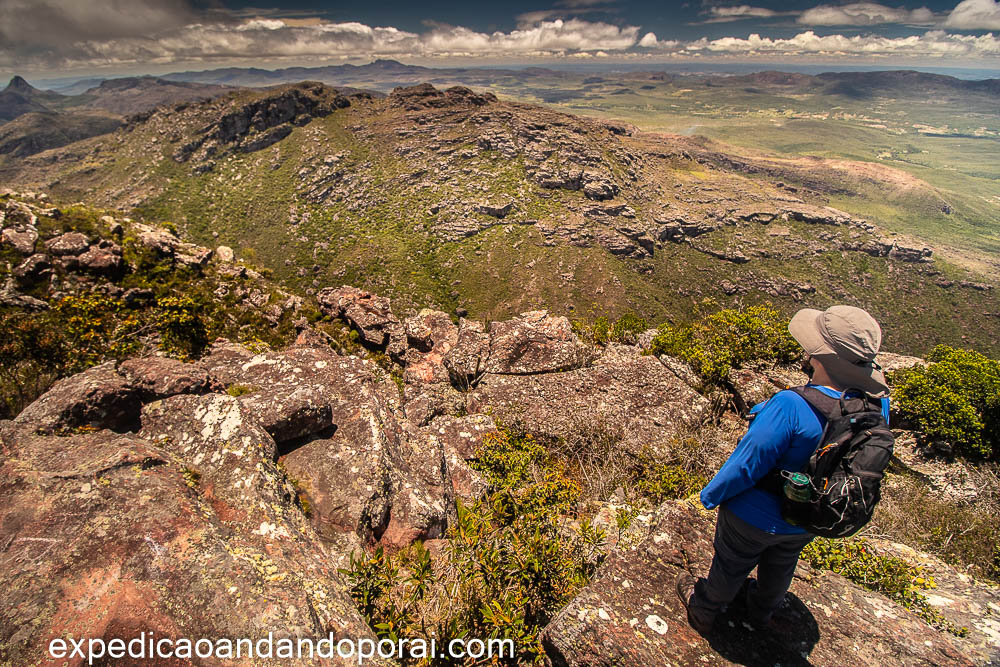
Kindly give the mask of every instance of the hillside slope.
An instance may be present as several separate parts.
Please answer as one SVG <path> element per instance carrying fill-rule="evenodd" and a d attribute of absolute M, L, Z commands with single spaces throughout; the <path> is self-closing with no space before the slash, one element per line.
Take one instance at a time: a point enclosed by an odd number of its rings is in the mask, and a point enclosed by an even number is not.
<path fill-rule="evenodd" d="M 998 352 L 1000 303 L 993 286 L 933 256 L 933 250 L 881 231 L 876 220 L 863 220 L 828 207 L 831 198 L 890 203 L 903 210 L 948 212 L 950 202 L 925 182 L 888 166 L 813 158 L 791 159 L 735 156 L 705 139 L 642 133 L 624 124 L 584 119 L 533 105 L 505 102 L 458 87 L 443 92 L 427 85 L 396 90 L 384 100 L 305 82 L 264 91 L 239 91 L 213 101 L 159 110 L 110 135 L 90 139 L 9 164 L 0 173 L 7 182 L 142 215 L 172 220 L 197 243 L 224 243 L 275 271 L 277 277 L 308 290 L 334 281 L 363 285 L 409 305 L 426 304 L 491 320 L 539 306 L 584 319 L 633 311 L 652 321 L 686 319 L 707 300 L 720 304 L 771 302 L 788 312 L 806 303 L 819 307 L 842 301 L 867 307 L 884 325 L 888 346 L 921 354 L 938 342 L 973 345 L 987 352 Z"/>

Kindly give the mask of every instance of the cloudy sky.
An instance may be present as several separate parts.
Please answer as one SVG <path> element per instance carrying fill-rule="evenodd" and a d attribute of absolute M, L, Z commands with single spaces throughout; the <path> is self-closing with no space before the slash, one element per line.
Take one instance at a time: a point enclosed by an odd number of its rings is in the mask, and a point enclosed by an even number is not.
<path fill-rule="evenodd" d="M 437 0 L 396 0 L 329 2 L 317 0 L 0 0 L 0 70 L 38 76 L 151 72 L 238 66 L 273 67 L 367 62 L 378 57 L 422 64 L 512 64 L 595 61 L 619 62 L 732 61 L 944 66 L 1000 68 L 1000 0 L 935 0 L 880 3 L 874 2 L 822 3 L 799 0 L 689 0 L 685 2 L 624 0 L 515 0 L 508 2 Z"/>

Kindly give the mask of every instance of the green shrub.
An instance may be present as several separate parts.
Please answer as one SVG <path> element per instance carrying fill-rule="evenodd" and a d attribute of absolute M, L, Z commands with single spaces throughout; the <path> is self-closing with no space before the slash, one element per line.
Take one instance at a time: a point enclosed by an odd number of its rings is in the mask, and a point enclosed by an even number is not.
<path fill-rule="evenodd" d="M 726 382 L 730 370 L 755 361 L 793 361 L 802 351 L 787 330 L 787 321 L 775 310 L 766 306 L 752 306 L 747 308 L 721 310 L 692 324 L 681 326 L 661 324 L 648 352 L 655 355 L 665 354 L 677 357 L 689 363 L 707 385 L 718 385 Z"/>
<path fill-rule="evenodd" d="M 158 301 L 155 318 L 160 337 L 159 349 L 173 356 L 183 359 L 197 357 L 208 343 L 208 332 L 199 313 L 197 305 L 190 297 L 164 297 Z"/>
<path fill-rule="evenodd" d="M 357 606 L 380 637 L 437 637 L 439 643 L 462 636 L 513 639 L 517 656 L 503 664 L 543 664 L 544 654 L 539 639 L 540 630 L 586 585 L 603 558 L 604 532 L 583 519 L 575 531 L 568 528 L 580 493 L 579 484 L 568 478 L 562 462 L 552 459 L 533 436 L 503 426 L 486 437 L 473 466 L 483 473 L 489 487 L 485 496 L 469 506 L 458 504 L 456 521 L 450 528 L 441 566 L 433 568 L 426 550 L 417 545 L 390 557 L 380 548 L 370 555 L 353 556 L 349 568 L 343 571 Z"/>
<path fill-rule="evenodd" d="M 700 475 L 690 472 L 680 465 L 661 461 L 648 457 L 640 457 L 640 468 L 635 480 L 635 486 L 642 495 L 657 503 L 670 499 L 684 498 L 702 489 L 707 483 L 707 479 Z"/>
<path fill-rule="evenodd" d="M 901 417 L 912 424 L 926 441 L 945 443 L 951 446 L 955 452 L 967 457 L 982 458 L 1000 455 L 1000 363 L 974 351 L 938 346 L 928 357 L 930 364 L 926 367 L 918 366 L 896 372 L 893 377 L 895 405 Z"/>
<path fill-rule="evenodd" d="M 833 540 L 818 537 L 803 550 L 802 557 L 814 567 L 835 572 L 863 587 L 882 594 L 914 612 L 933 626 L 960 636 L 968 635 L 968 628 L 958 628 L 944 618 L 939 611 L 929 604 L 922 591 L 937 587 L 932 574 L 922 566 L 914 565 L 901 558 L 878 554 L 865 539 Z"/>
<path fill-rule="evenodd" d="M 69 347 L 62 333 L 53 324 L 51 314 L 31 314 L 16 310 L 0 312 L 0 419 L 12 418 L 31 402 L 64 373 L 72 358 Z"/>
<path fill-rule="evenodd" d="M 61 327 L 68 346 L 72 351 L 71 360 L 66 370 L 71 373 L 75 373 L 108 359 L 122 360 L 140 349 L 139 336 L 143 323 L 136 313 L 127 309 L 121 300 L 94 293 L 67 296 L 57 303 L 54 309 L 55 325 Z"/>
<path fill-rule="evenodd" d="M 599 345 L 605 345 L 610 342 L 616 342 L 634 345 L 639 335 L 649 327 L 646 320 L 632 313 L 626 313 L 613 322 L 606 316 L 601 316 L 596 319 L 594 325 L 589 328 L 583 323 L 578 321 L 573 321 L 573 329 L 580 337 Z"/>

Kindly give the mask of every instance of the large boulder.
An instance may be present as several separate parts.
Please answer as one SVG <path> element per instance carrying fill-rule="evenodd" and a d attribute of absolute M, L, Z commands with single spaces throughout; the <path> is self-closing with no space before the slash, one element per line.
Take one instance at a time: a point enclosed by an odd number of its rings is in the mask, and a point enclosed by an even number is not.
<path fill-rule="evenodd" d="M 23 226 L 18 227 L 10 227 L 4 228 L 0 234 L 0 243 L 8 245 L 18 252 L 23 255 L 30 255 L 34 252 L 36 243 L 38 239 L 38 233 L 33 227 Z"/>
<path fill-rule="evenodd" d="M 486 435 L 496 430 L 496 424 L 490 416 L 481 414 L 474 414 L 463 416 L 442 416 L 434 419 L 426 429 L 441 442 L 446 460 L 453 494 L 456 499 L 468 504 L 480 497 L 486 491 L 487 485 L 482 475 L 470 467 L 469 463 L 475 460 L 479 451 L 484 445 L 484 439 Z"/>
<path fill-rule="evenodd" d="M 129 639 L 151 632 L 158 639 L 236 638 L 267 639 L 324 638 L 372 638 L 372 633 L 357 611 L 330 558 L 295 506 L 283 501 L 272 519 L 249 531 L 227 519 L 226 512 L 172 454 L 138 437 L 105 432 L 65 437 L 43 436 L 8 422 L 0 424 L 0 521 L 5 564 L 0 574 L 5 610 L 0 619 L 0 651 L 10 664 L 38 664 L 48 660 L 47 649 L 51 638 Z M 255 505 L 268 502 L 262 497 L 255 497 Z"/>
<path fill-rule="evenodd" d="M 541 639 L 546 652 L 554 666 L 792 664 L 965 665 L 976 664 L 960 641 L 927 625 L 911 612 L 879 594 L 868 591 L 833 573 L 812 571 L 800 562 L 800 573 L 791 585 L 790 623 L 781 634 L 755 631 L 746 621 L 739 598 L 716 623 L 716 630 L 706 641 L 686 623 L 685 612 L 673 588 L 677 575 L 686 571 L 698 576 L 706 574 L 712 559 L 713 514 L 696 507 L 692 501 L 671 501 L 661 508 L 662 517 L 656 529 L 637 546 L 611 555 L 588 586 L 544 628 Z"/>
<path fill-rule="evenodd" d="M 444 356 L 442 361 L 449 374 L 450 381 L 458 389 L 465 390 L 475 385 L 485 370 L 486 364 L 490 349 L 490 338 L 482 324 L 477 321 L 462 318 L 459 323 L 456 341 L 449 351 Z"/>
<path fill-rule="evenodd" d="M 313 524 L 320 536 L 328 540 L 339 540 L 342 533 L 352 533 L 368 544 L 378 542 L 390 548 L 402 548 L 419 539 L 435 539 L 443 536 L 453 509 L 452 489 L 444 453 L 439 441 L 404 430 L 370 408 L 362 405 L 354 419 L 341 423 L 330 437 L 307 441 L 281 457 L 281 463 L 300 485 L 311 509 Z"/>
<path fill-rule="evenodd" d="M 86 251 L 90 244 L 88 238 L 85 234 L 78 232 L 68 232 L 52 238 L 45 243 L 46 250 L 51 254 L 57 256 L 77 256 Z"/>
<path fill-rule="evenodd" d="M 48 391 L 27 407 L 17 416 L 15 421 L 49 432 L 71 430 L 79 427 L 104 428 L 120 432 L 137 430 L 139 423 L 140 410 L 142 403 L 178 394 L 198 394 L 221 390 L 223 386 L 197 365 L 159 357 L 129 359 L 117 367 L 110 361 L 56 382 Z"/>
<path fill-rule="evenodd" d="M 237 517 L 256 528 L 264 521 L 274 522 L 276 505 L 288 500 L 295 494 L 287 489 L 275 466 L 276 446 L 272 438 L 249 414 L 236 398 L 221 394 L 203 396 L 181 395 L 153 402 L 142 408 L 140 436 L 178 457 L 198 479 L 201 489 L 215 502 L 224 504 L 224 512 L 217 503 L 215 510 L 227 520 Z"/>
<path fill-rule="evenodd" d="M 700 424 L 708 414 L 709 402 L 653 357 L 625 353 L 624 348 L 621 353 L 605 354 L 592 366 L 569 371 L 526 375 L 486 374 L 477 387 L 468 396 L 469 413 L 492 411 L 493 415 L 508 421 L 520 421 L 532 432 L 556 438 L 574 438 L 583 433 L 604 431 L 619 439 L 636 453 L 645 446 L 656 447 L 667 442 L 683 430 Z"/>
<path fill-rule="evenodd" d="M 591 348 L 580 341 L 572 330 L 569 320 L 561 316 L 551 316 L 544 310 L 523 313 L 518 317 L 503 321 L 491 323 L 489 328 L 490 350 L 485 366 L 486 373 L 511 375 L 526 375 L 567 370 L 584 366 L 592 359 L 593 353 Z"/>
<path fill-rule="evenodd" d="M 449 372 L 443 362 L 444 356 L 448 354 L 458 341 L 458 329 L 446 313 L 429 309 L 423 309 L 416 315 L 405 320 L 404 325 L 408 346 L 404 359 L 405 364 L 404 379 L 408 384 L 428 384 L 440 382 L 449 382 Z"/>
<path fill-rule="evenodd" d="M 254 355 L 241 346 L 217 341 L 198 365 L 228 385 L 241 385 L 245 393 L 238 398 L 279 444 L 299 438 L 323 435 L 344 422 L 355 418 L 359 406 L 369 403 L 378 404 L 380 410 L 390 413 L 399 407 L 399 393 L 396 385 L 381 368 L 372 362 L 355 357 L 340 356 L 331 349 L 311 345 L 295 346 L 280 352 L 270 352 Z"/>
<path fill-rule="evenodd" d="M 403 354 L 406 349 L 406 338 L 403 325 L 391 311 L 389 299 L 349 286 L 343 286 L 339 288 L 327 288 L 319 292 L 316 297 L 321 311 L 326 315 L 344 320 L 358 331 L 363 342 L 370 346 L 385 350 L 395 357 Z"/>
<path fill-rule="evenodd" d="M 141 402 L 139 389 L 115 370 L 115 362 L 110 361 L 56 382 L 48 391 L 25 408 L 15 419 L 18 424 L 29 425 L 40 430 L 50 432 L 67 430 L 83 426 L 109 429 L 121 432 L 137 429 Z"/>
<path fill-rule="evenodd" d="M 119 365 L 118 372 L 139 390 L 143 401 L 152 401 L 180 394 L 201 394 L 223 390 L 224 386 L 207 371 L 196 364 L 163 357 L 147 357 L 126 360 Z"/>
<path fill-rule="evenodd" d="M 363 541 L 402 547 L 416 539 L 440 537 L 444 533 L 452 503 L 445 459 L 439 442 L 424 437 L 402 417 L 399 390 L 388 374 L 371 361 L 338 355 L 330 349 L 312 345 L 294 346 L 284 351 L 253 355 L 239 346 L 217 341 L 199 365 L 228 384 L 242 385 L 245 392 L 236 399 L 244 410 L 278 442 L 280 461 L 298 483 L 309 506 L 314 527 L 325 540 L 344 543 L 344 533 L 354 533 Z"/>

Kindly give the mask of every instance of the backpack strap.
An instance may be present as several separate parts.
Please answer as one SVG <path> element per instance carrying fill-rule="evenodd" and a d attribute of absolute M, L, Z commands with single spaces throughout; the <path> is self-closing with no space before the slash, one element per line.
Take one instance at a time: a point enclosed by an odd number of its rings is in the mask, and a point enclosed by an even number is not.
<path fill-rule="evenodd" d="M 862 390 L 849 388 L 844 390 L 839 397 L 832 397 L 813 386 L 807 385 L 788 389 L 801 397 L 810 405 L 819 412 L 829 421 L 857 412 L 872 411 L 882 412 L 882 404 L 880 400 L 872 398 Z M 862 395 L 859 396 L 847 396 L 847 392 L 856 391 Z M 857 405 L 860 400 L 861 405 Z"/>

